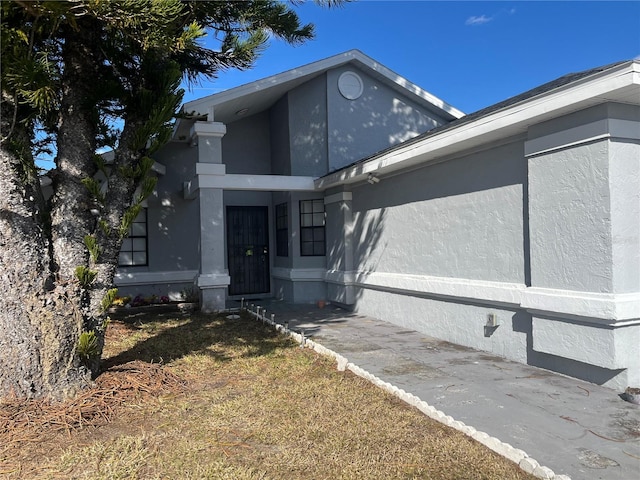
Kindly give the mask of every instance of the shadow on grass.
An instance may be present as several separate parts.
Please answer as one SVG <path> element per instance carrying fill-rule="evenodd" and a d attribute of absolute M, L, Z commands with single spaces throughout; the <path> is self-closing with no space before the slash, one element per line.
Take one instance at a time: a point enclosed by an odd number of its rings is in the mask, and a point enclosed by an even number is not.
<path fill-rule="evenodd" d="M 193 354 L 210 356 L 217 361 L 228 361 L 233 358 L 265 356 L 280 348 L 294 347 L 291 341 L 267 326 L 243 316 L 238 319 L 228 319 L 224 316 L 217 316 L 195 313 L 185 316 L 183 321 L 173 327 L 165 324 L 174 319 L 181 320 L 176 314 L 140 314 L 122 318 L 119 326 L 123 331 L 121 335 L 133 334 L 137 331 L 143 331 L 152 336 L 137 343 L 132 347 L 116 355 L 103 360 L 101 371 L 136 360 L 152 363 L 167 363 Z"/>

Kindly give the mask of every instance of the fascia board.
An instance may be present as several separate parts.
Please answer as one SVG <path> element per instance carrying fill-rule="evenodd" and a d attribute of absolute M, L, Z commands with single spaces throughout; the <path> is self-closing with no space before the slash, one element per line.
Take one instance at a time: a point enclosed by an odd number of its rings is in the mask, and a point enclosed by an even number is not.
<path fill-rule="evenodd" d="M 398 85 L 401 89 L 409 92 L 423 99 L 457 119 L 465 116 L 465 113 L 452 106 L 406 79 L 395 72 L 358 51 L 356 51 L 356 59 L 370 69 L 378 73 L 392 82 Z"/>
<path fill-rule="evenodd" d="M 475 120 L 450 129 L 405 146 L 400 145 L 395 149 L 361 164 L 355 165 L 348 169 L 339 171 L 316 180 L 316 188 L 324 189 L 337 185 L 358 181 L 368 174 L 384 169 L 397 170 L 403 168 L 403 164 L 412 161 L 408 166 L 414 165 L 417 158 L 427 161 L 443 155 L 450 155 L 464 150 L 481 137 L 493 138 L 490 135 L 502 132 L 504 137 L 512 135 L 529 126 L 549 118 L 555 113 L 592 99 L 605 98 L 612 92 L 633 85 L 640 85 L 640 64 L 635 62 L 630 65 L 626 64 L 612 70 L 583 79 Z"/>
<path fill-rule="evenodd" d="M 221 104 L 286 83 L 286 82 L 317 74 L 348 63 L 355 61 L 379 74 L 405 91 L 417 96 L 455 118 L 460 118 L 464 116 L 463 112 L 433 95 L 369 57 L 358 50 L 351 50 L 346 52 L 296 68 L 253 82 L 186 103 L 184 107 L 185 111 L 198 111 L 202 113 L 209 107 Z"/>
<path fill-rule="evenodd" d="M 198 106 L 205 105 L 209 106 L 223 103 L 263 90 L 294 80 L 326 70 L 350 62 L 354 57 L 354 50 L 350 51 L 283 72 L 246 84 L 186 103 L 184 109 L 187 111 L 197 110 Z"/>

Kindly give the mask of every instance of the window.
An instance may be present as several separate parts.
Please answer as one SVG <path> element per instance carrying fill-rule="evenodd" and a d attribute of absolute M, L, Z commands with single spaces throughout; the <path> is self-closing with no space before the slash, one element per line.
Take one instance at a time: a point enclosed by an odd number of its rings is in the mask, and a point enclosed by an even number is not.
<path fill-rule="evenodd" d="M 128 235 L 123 241 L 119 255 L 119 266 L 144 266 L 148 265 L 147 248 L 147 208 L 142 208 L 140 212 L 133 222 L 129 229 Z"/>
<path fill-rule="evenodd" d="M 288 257 L 288 207 L 287 203 L 284 203 L 276 205 L 276 256 Z"/>
<path fill-rule="evenodd" d="M 301 256 L 325 256 L 325 223 L 324 202 L 322 198 L 318 200 L 304 200 L 300 201 L 300 220 Z"/>

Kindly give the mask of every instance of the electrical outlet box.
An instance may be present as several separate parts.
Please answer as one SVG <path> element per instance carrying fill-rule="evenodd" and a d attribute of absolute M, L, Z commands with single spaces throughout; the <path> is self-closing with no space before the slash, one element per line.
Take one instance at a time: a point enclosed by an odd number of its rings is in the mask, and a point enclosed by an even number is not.
<path fill-rule="evenodd" d="M 490 327 L 496 327 L 500 324 L 498 322 L 497 315 L 494 313 L 491 313 L 487 314 L 487 320 L 486 325 Z"/>

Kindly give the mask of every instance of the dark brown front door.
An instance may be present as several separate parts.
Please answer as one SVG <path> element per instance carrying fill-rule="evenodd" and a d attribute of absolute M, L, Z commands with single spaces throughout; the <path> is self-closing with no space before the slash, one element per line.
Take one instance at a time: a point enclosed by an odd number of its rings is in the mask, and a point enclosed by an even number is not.
<path fill-rule="evenodd" d="M 227 239 L 228 267 L 230 276 L 229 295 L 246 295 L 264 293 L 268 293 L 270 289 L 268 226 L 268 211 L 267 207 L 228 206 L 226 211 L 227 217 Z"/>

